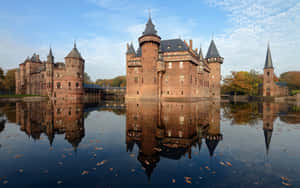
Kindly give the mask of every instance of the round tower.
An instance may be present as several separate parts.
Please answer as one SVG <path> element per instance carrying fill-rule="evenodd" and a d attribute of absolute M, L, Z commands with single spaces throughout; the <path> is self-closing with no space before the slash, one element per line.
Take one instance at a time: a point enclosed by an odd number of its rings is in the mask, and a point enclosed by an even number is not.
<path fill-rule="evenodd" d="M 80 99 L 83 97 L 84 91 L 83 85 L 84 79 L 84 64 L 85 60 L 82 57 L 76 46 L 76 43 L 74 43 L 74 47 L 71 51 L 65 58 L 65 67 L 66 65 L 65 79 L 68 93 L 67 91 L 68 98 L 76 99 Z"/>
<path fill-rule="evenodd" d="M 47 57 L 46 68 L 46 84 L 47 94 L 50 98 L 52 96 L 53 92 L 53 71 L 54 61 L 54 57 L 52 53 L 52 49 L 50 47 L 49 53 Z"/>
<path fill-rule="evenodd" d="M 155 26 L 152 22 L 151 17 L 149 17 L 149 19 L 146 25 L 146 28 L 141 37 L 139 37 L 139 43 L 141 51 L 141 62 L 143 71 L 142 74 L 142 78 L 143 82 L 140 91 L 137 92 L 144 97 L 151 98 L 157 98 L 158 96 L 158 82 L 157 67 L 158 53 L 160 45 L 161 38 L 157 35 L 157 31 L 155 30 Z"/>
<path fill-rule="evenodd" d="M 218 51 L 214 42 L 214 40 L 212 40 L 209 47 L 206 57 L 206 60 L 210 69 L 209 80 L 209 82 L 210 94 L 212 98 L 220 99 L 221 95 L 221 83 L 220 85 L 221 77 L 221 65 L 223 62 L 224 58 L 223 58 L 220 56 Z"/>

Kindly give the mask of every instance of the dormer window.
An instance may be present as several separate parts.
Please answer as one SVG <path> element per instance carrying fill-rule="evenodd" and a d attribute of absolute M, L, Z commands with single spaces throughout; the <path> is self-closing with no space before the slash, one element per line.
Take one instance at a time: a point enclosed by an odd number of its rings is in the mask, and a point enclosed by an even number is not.
<path fill-rule="evenodd" d="M 178 48 L 182 48 L 182 45 L 178 45 Z"/>
<path fill-rule="evenodd" d="M 168 44 L 167 49 L 170 49 L 172 47 L 169 45 Z"/>

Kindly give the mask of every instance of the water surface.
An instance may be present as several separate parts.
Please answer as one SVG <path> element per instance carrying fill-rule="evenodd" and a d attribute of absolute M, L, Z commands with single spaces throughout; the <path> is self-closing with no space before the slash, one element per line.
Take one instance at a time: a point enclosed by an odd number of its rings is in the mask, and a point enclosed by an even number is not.
<path fill-rule="evenodd" d="M 177 187 L 190 184 L 196 187 L 300 187 L 300 148 L 299 144 L 300 128 L 300 107 L 295 105 L 271 103 L 223 103 L 208 101 L 193 103 L 164 102 L 160 103 L 131 102 L 127 104 L 111 101 L 98 104 L 73 104 L 63 101 L 54 102 L 10 103 L 0 105 L 0 187 L 127 187 L 135 185 L 162 186 L 170 185 Z"/>

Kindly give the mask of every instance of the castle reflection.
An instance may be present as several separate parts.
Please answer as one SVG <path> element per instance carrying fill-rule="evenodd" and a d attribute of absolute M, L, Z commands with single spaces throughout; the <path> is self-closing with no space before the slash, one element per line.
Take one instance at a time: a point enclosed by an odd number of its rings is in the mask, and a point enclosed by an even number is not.
<path fill-rule="evenodd" d="M 209 151 L 210 156 L 213 156 L 215 150 L 220 140 L 222 140 L 222 136 L 220 128 L 220 102 L 214 102 L 202 101 L 204 102 L 192 103 L 164 102 L 160 103 L 130 102 L 127 103 L 126 138 L 127 151 L 131 152 L 135 144 L 137 145 L 139 150 L 138 159 L 146 170 L 146 174 L 150 177 L 153 170 L 155 168 L 161 157 L 178 160 L 187 153 L 189 158 L 191 158 L 191 148 L 194 147 L 201 149 L 202 141 L 204 140 Z"/>
<path fill-rule="evenodd" d="M 47 135 L 50 145 L 52 145 L 55 135 L 56 134 L 65 134 L 65 138 L 73 147 L 75 151 L 85 134 L 84 126 L 83 107 L 83 103 L 70 103 L 67 101 L 61 100 L 59 101 L 38 102 L 28 103 L 16 103 L 16 123 L 21 126 L 21 131 L 23 131 L 29 136 L 36 140 L 40 138 L 42 133 Z"/>

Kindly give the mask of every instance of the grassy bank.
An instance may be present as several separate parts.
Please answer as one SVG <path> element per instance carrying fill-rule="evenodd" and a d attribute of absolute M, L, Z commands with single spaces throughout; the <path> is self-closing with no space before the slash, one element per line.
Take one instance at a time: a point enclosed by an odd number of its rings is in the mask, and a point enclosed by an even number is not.
<path fill-rule="evenodd" d="M 38 95 L 29 95 L 23 94 L 25 95 L 18 95 L 14 94 L 12 95 L 0 95 L 0 98 L 20 98 L 27 97 L 40 96 Z"/>

